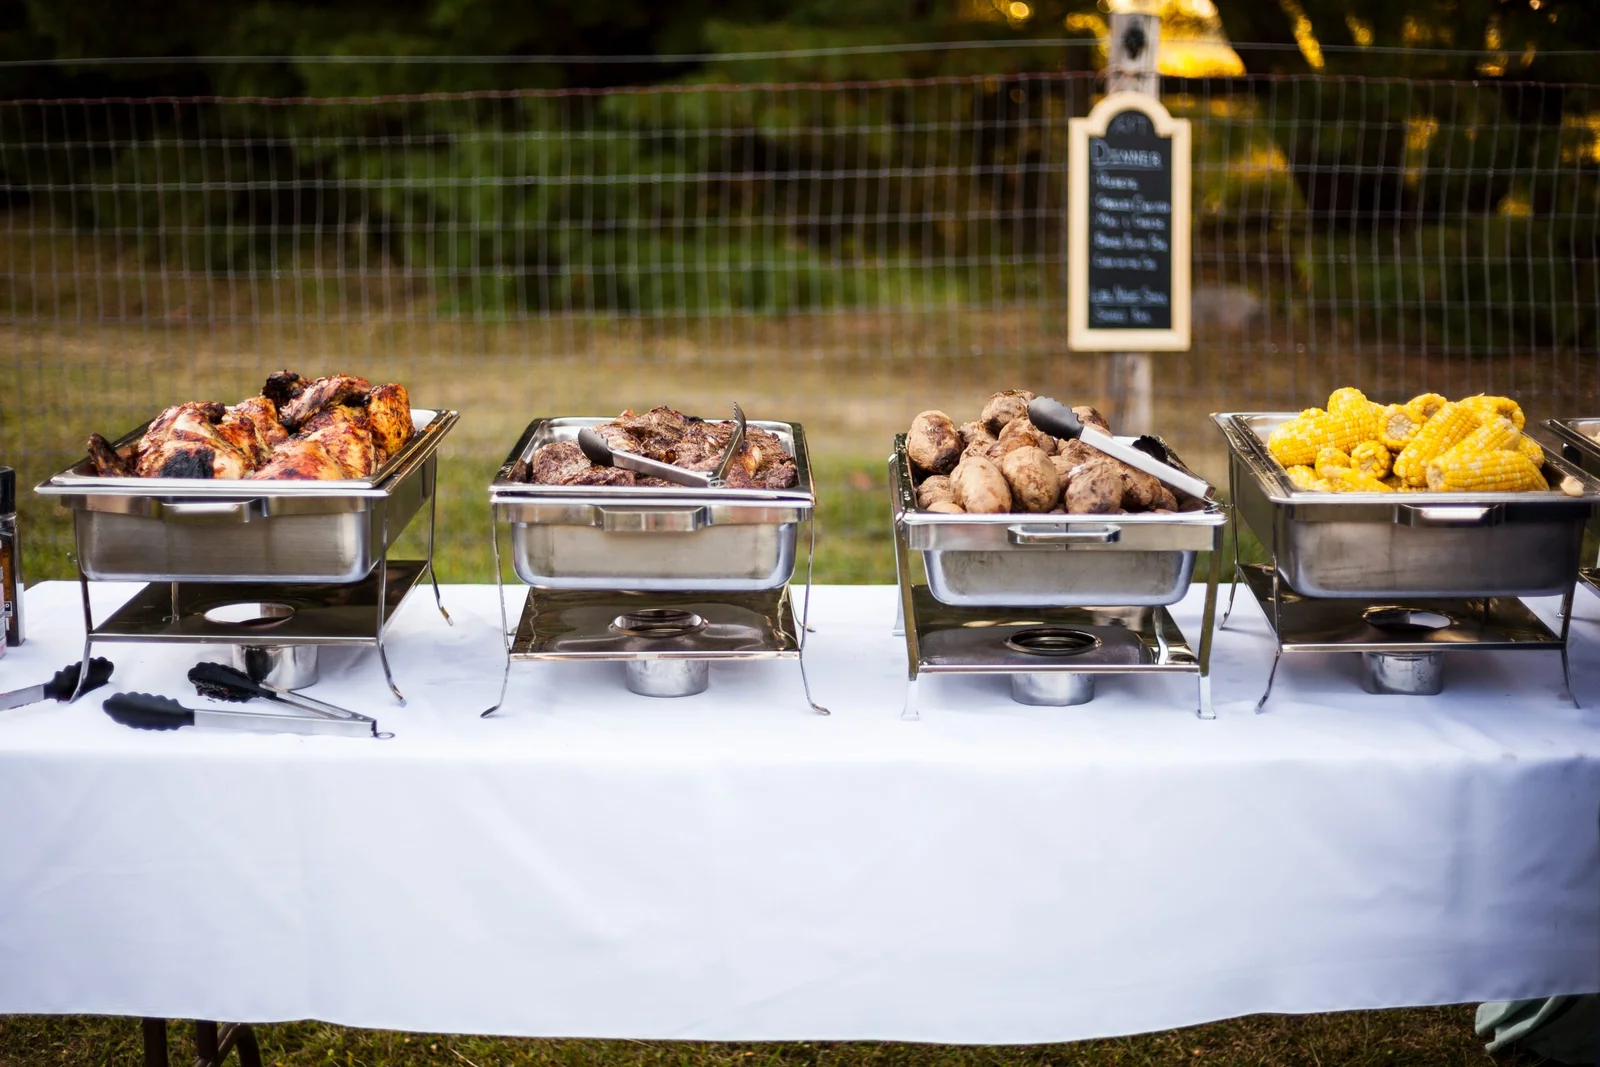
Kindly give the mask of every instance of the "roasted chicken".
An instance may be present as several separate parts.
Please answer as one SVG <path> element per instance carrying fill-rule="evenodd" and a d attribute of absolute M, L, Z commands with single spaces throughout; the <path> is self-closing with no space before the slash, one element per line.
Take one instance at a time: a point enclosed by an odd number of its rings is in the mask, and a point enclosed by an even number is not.
<path fill-rule="evenodd" d="M 287 370 L 270 375 L 260 394 L 230 408 L 216 402 L 194 402 L 172 406 L 153 419 L 139 439 L 120 453 L 98 433 L 89 438 L 87 455 L 100 476 L 328 480 L 369 477 L 406 444 L 414 430 L 407 390 L 393 382 L 373 388 L 366 379 L 343 374 L 311 380 Z"/>
<path fill-rule="evenodd" d="M 709 422 L 662 406 L 641 414 L 626 410 L 612 422 L 594 428 L 613 447 L 691 470 L 710 471 L 717 467 L 734 431 L 733 422 Z M 533 484 L 570 485 L 620 485 L 682 488 L 671 483 L 618 468 L 594 466 L 573 441 L 545 444 L 535 451 L 524 476 Z M 775 434 L 750 425 L 726 475 L 729 488 L 792 488 L 798 481 L 796 464 Z"/>

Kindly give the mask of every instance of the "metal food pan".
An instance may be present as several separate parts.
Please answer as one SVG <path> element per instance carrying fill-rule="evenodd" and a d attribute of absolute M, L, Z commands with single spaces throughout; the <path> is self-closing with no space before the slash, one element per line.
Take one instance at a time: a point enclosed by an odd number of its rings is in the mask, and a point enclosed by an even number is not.
<path fill-rule="evenodd" d="M 1201 511 L 1167 514 L 1077 515 L 1055 514 L 945 514 L 918 509 L 904 435 L 896 435 L 891 471 L 897 535 L 905 537 L 909 548 L 922 553 L 929 591 L 941 603 L 952 606 L 1030 607 L 1147 606 L 1169 605 L 1183 598 L 1189 588 L 1198 551 L 1217 550 L 1226 516 L 1214 501 Z"/>
<path fill-rule="evenodd" d="M 366 577 L 435 489 L 438 446 L 459 418 L 458 412 L 412 409 L 416 435 L 370 478 L 321 481 L 100 477 L 85 458 L 35 488 L 74 512 L 77 557 L 84 574 L 92 580 L 231 582 L 237 581 L 354 582 Z M 119 448 L 144 432 L 142 426 L 117 443 Z"/>
<path fill-rule="evenodd" d="M 1600 503 L 1600 481 L 1547 450 L 1545 475 L 1554 485 L 1569 475 L 1579 479 L 1581 496 L 1559 492 L 1497 492 L 1333 493 L 1297 490 L 1265 446 L 1270 432 L 1297 412 L 1221 413 L 1212 416 L 1228 443 L 1234 507 L 1276 560 L 1279 574 L 1294 592 L 1306 596 L 1344 598 L 1540 596 L 1565 594 L 1576 580 L 1584 525 Z"/>
<path fill-rule="evenodd" d="M 747 424 L 773 433 L 796 461 L 797 486 L 786 490 L 533 485 L 510 479 L 517 462 L 530 462 L 535 450 L 548 443 L 575 440 L 579 430 L 612 421 L 605 417 L 553 417 L 531 421 L 489 489 L 495 523 L 510 523 L 513 567 L 524 582 L 540 588 L 584 590 L 695 591 L 755 591 L 779 588 L 790 580 L 795 566 L 798 524 L 810 516 L 815 503 L 803 428 L 794 422 L 752 421 Z"/>

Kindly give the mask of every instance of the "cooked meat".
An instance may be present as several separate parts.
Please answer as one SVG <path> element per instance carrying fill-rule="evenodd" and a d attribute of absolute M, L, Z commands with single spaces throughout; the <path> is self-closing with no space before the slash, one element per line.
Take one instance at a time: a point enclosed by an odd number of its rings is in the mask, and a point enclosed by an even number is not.
<path fill-rule="evenodd" d="M 638 477 L 635 472 L 619 468 L 591 466 L 586 469 L 577 472 L 560 484 L 580 486 L 635 486 Z"/>
<path fill-rule="evenodd" d="M 641 416 L 627 409 L 611 424 L 630 434 L 639 441 L 643 453 L 666 462 L 677 462 L 666 456 L 683 436 L 691 420 L 681 413 L 670 408 L 658 406 Z"/>
<path fill-rule="evenodd" d="M 302 392 L 311 382 L 296 373 L 285 369 L 269 376 L 261 391 L 265 397 L 273 402 L 276 407 L 281 409 Z"/>
<path fill-rule="evenodd" d="M 316 441 L 342 467 L 349 472 L 348 476 L 360 478 L 369 476 L 378 468 L 379 461 L 373 435 L 363 424 L 353 421 L 342 423 L 330 422 L 319 429 L 299 435 L 283 447 L 289 450 L 297 440 Z"/>
<path fill-rule="evenodd" d="M 614 421 L 594 428 L 611 446 L 694 471 L 714 471 L 734 430 L 734 422 L 710 422 L 663 407 L 657 407 L 642 415 L 627 410 Z M 535 484 L 570 485 L 633 485 L 656 488 L 683 488 L 657 478 L 592 466 L 573 441 L 543 445 L 533 456 L 528 479 Z M 798 481 L 796 464 L 776 435 L 754 426 L 747 428 L 745 438 L 726 476 L 730 487 L 780 489 L 793 487 Z"/>
<path fill-rule="evenodd" d="M 370 390 L 367 407 L 370 428 L 375 441 L 386 455 L 394 455 L 410 439 L 414 431 L 414 422 L 408 394 L 404 387 L 396 383 L 385 383 Z"/>
<path fill-rule="evenodd" d="M 315 414 L 325 408 L 358 396 L 364 398 L 371 392 L 371 384 L 364 378 L 346 375 L 334 375 L 316 379 L 286 404 L 280 406 L 280 418 L 284 426 L 292 432 L 296 431 Z"/>
<path fill-rule="evenodd" d="M 267 464 L 248 476 L 253 479 L 324 480 L 346 479 L 352 475 L 324 447 L 319 441 L 307 438 L 292 438 L 275 450 Z"/>
<path fill-rule="evenodd" d="M 215 402 L 193 402 L 171 406 L 151 421 L 135 445 L 119 455 L 99 434 L 90 438 L 86 451 L 96 471 L 109 476 L 328 479 L 370 476 L 413 435 L 413 422 L 408 395 L 402 386 L 389 382 L 374 389 L 365 378 L 338 374 L 311 380 L 285 369 L 268 377 L 262 393 L 230 408 Z"/>
<path fill-rule="evenodd" d="M 577 444 L 571 440 L 543 445 L 534 452 L 529 481 L 533 484 L 559 485 L 568 484 L 571 478 L 592 466 Z"/>
<path fill-rule="evenodd" d="M 237 450 L 224 444 L 174 438 L 170 438 L 157 449 L 144 454 L 138 468 L 138 475 L 145 477 L 184 478 L 243 478 L 248 474 L 249 468 L 244 455 Z"/>
<path fill-rule="evenodd" d="M 135 473 L 132 465 L 116 451 L 107 439 L 97 433 L 92 433 L 88 439 L 87 451 L 97 475 L 104 477 L 112 476 L 121 477 L 131 476 Z"/>

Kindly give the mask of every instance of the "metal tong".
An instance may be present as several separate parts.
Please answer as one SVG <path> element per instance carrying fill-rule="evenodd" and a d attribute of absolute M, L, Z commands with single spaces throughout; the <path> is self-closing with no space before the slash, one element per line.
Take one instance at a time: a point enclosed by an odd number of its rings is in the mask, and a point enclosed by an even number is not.
<path fill-rule="evenodd" d="M 726 474 L 744 440 L 746 429 L 746 418 L 739 404 L 733 404 L 735 428 L 715 469 L 711 473 L 690 470 L 611 446 L 600 434 L 591 428 L 580 429 L 576 442 L 587 458 L 595 465 L 620 468 L 693 488 L 718 489 L 727 487 Z"/>

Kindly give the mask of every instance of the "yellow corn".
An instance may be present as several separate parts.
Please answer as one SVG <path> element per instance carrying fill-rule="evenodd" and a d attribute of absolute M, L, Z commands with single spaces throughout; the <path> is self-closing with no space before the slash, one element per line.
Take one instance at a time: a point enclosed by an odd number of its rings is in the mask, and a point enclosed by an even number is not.
<path fill-rule="evenodd" d="M 1392 461 L 1391 453 L 1385 445 L 1375 440 L 1368 440 L 1357 446 L 1350 453 L 1351 467 L 1365 474 L 1381 478 L 1390 472 Z"/>
<path fill-rule="evenodd" d="M 1521 434 L 1508 418 L 1500 415 L 1492 415 L 1489 419 L 1455 445 L 1451 450 L 1466 453 L 1484 452 L 1506 449 L 1516 451 Z"/>
<path fill-rule="evenodd" d="M 1397 453 L 1406 447 L 1419 431 L 1424 420 L 1413 418 L 1404 405 L 1392 404 L 1385 407 L 1379 415 L 1377 438 L 1390 452 Z"/>
<path fill-rule="evenodd" d="M 1345 387 L 1336 390 L 1329 396 L 1326 407 L 1330 411 L 1335 411 L 1347 407 L 1368 404 L 1368 399 L 1362 391 L 1353 387 Z"/>
<path fill-rule="evenodd" d="M 1351 468 L 1352 464 L 1351 456 L 1341 449 L 1330 446 L 1319 450 L 1315 460 L 1314 467 L 1316 475 L 1322 478 L 1331 478 L 1334 472 Z"/>
<path fill-rule="evenodd" d="M 1404 480 L 1397 475 L 1392 473 L 1381 479 L 1387 485 L 1392 489 L 1401 490 L 1407 488 Z"/>
<path fill-rule="evenodd" d="M 1519 452 L 1502 449 L 1483 452 L 1474 452 L 1454 449 L 1429 461 L 1426 470 L 1428 489 L 1432 491 L 1513 491 L 1548 490 L 1548 485 L 1539 470 L 1528 457 Z"/>
<path fill-rule="evenodd" d="M 1447 402 L 1424 424 L 1419 432 L 1394 460 L 1394 470 L 1411 486 L 1423 486 L 1428 484 L 1427 463 L 1460 442 L 1477 428 L 1477 420 L 1471 412 L 1455 404 Z"/>
<path fill-rule="evenodd" d="M 1474 412 L 1481 422 L 1487 422 L 1495 416 L 1503 416 L 1510 420 L 1518 431 L 1525 428 L 1525 415 L 1519 405 L 1509 398 L 1479 394 L 1465 399 L 1458 403 Z"/>
<path fill-rule="evenodd" d="M 1425 423 L 1430 419 L 1448 402 L 1446 398 L 1438 394 L 1432 393 L 1424 393 L 1413 398 L 1404 405 L 1407 412 L 1416 423 Z"/>
<path fill-rule="evenodd" d="M 1312 490 L 1321 480 L 1311 466 L 1295 465 L 1286 468 L 1286 472 L 1292 485 L 1299 490 Z"/>
<path fill-rule="evenodd" d="M 1282 466 L 1313 465 L 1321 449 L 1331 446 L 1347 452 L 1366 438 L 1364 431 L 1369 420 L 1364 417 L 1355 417 L 1339 412 L 1324 412 L 1311 416 L 1300 416 L 1283 423 L 1268 437 L 1268 450 Z"/>
<path fill-rule="evenodd" d="M 1328 479 L 1336 492 L 1393 492 L 1394 488 L 1378 478 L 1355 469 L 1345 469 L 1334 472 Z"/>
<path fill-rule="evenodd" d="M 1538 467 L 1542 470 L 1545 462 L 1544 451 L 1537 441 L 1523 433 L 1516 442 L 1516 449 L 1531 460 Z"/>

